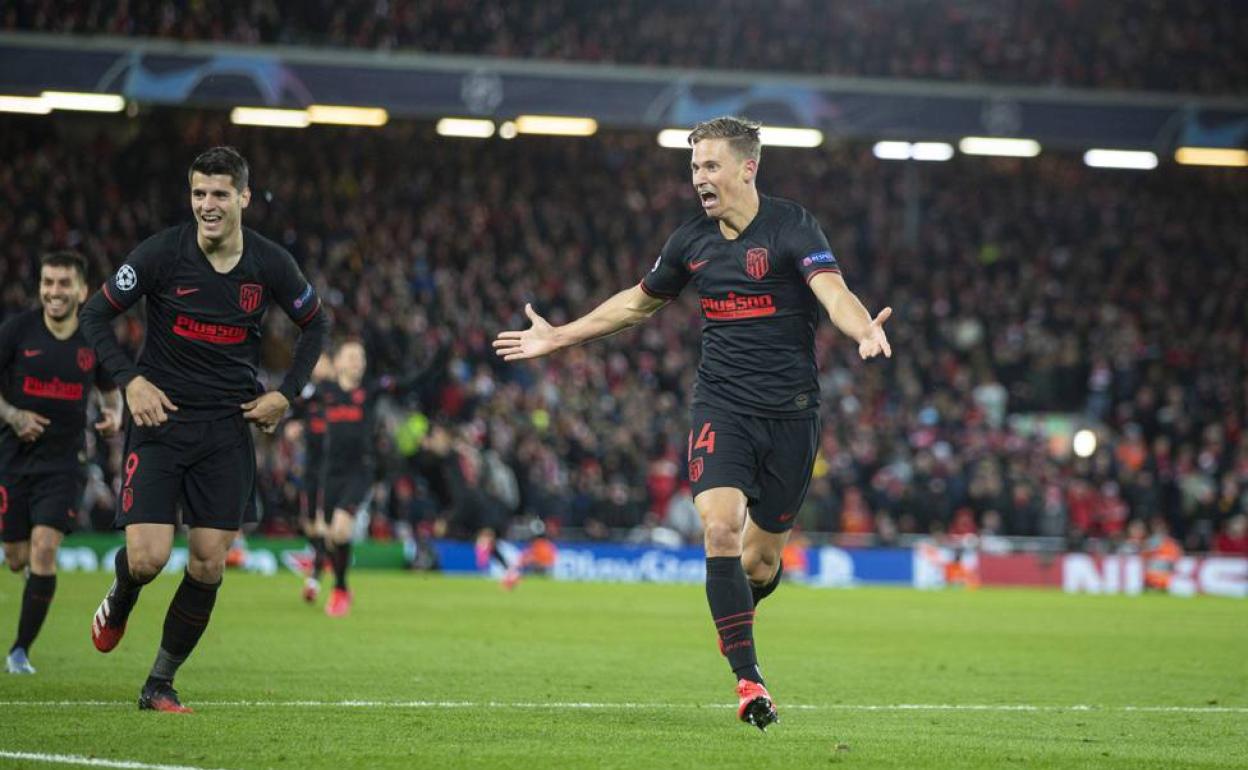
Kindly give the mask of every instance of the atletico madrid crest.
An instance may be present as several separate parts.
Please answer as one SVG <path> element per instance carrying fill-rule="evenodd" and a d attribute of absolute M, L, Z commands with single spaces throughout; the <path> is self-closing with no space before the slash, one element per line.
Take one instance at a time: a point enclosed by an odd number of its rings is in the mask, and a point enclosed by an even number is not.
<path fill-rule="evenodd" d="M 760 280 L 769 272 L 769 267 L 768 252 L 766 248 L 752 248 L 746 251 L 746 273 L 756 280 Z"/>
<path fill-rule="evenodd" d="M 77 351 L 76 362 L 81 371 L 86 372 L 90 372 L 94 367 L 96 360 L 94 351 L 90 348 L 84 347 L 80 347 Z"/>
<path fill-rule="evenodd" d="M 240 305 L 243 310 L 248 313 L 255 311 L 260 305 L 263 289 L 262 285 L 251 283 L 241 284 L 240 291 Z"/>

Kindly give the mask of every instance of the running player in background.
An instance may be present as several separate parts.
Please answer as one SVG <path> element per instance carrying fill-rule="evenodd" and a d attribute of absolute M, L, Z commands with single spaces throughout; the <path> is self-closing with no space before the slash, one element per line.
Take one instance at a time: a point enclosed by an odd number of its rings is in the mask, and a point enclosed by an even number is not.
<path fill-rule="evenodd" d="M 103 436 L 113 436 L 121 426 L 121 400 L 119 391 L 104 371 L 79 328 L 78 309 L 87 297 L 86 260 L 78 253 L 63 251 L 48 254 L 41 259 L 39 298 L 42 308 L 15 315 L 0 326 L 0 420 L 0 528 L 6 561 L 11 572 L 27 572 L 15 640 L 7 655 L 6 668 L 12 674 L 35 674 L 27 655 L 46 617 L 56 589 L 57 554 L 64 535 L 70 530 L 85 482 L 83 457 L 89 395 L 94 387 L 101 398 L 100 419 L 93 426 Z"/>
<path fill-rule="evenodd" d="M 319 358 L 309 381 L 292 407 L 291 417 L 303 422 L 304 454 L 299 519 L 301 529 L 308 540 L 313 556 L 302 591 L 303 599 L 309 603 L 315 602 L 319 594 L 323 566 L 328 557 L 326 538 L 327 529 L 321 509 L 321 479 L 323 468 L 323 451 L 327 426 L 324 413 L 323 386 L 334 377 L 334 372 L 330 355 L 322 354 Z"/>
<path fill-rule="evenodd" d="M 430 365 L 417 374 L 400 381 L 390 376 L 384 376 L 368 384 L 364 383 L 367 361 L 363 344 L 350 339 L 339 346 L 333 358 L 334 378 L 322 385 L 322 407 L 327 428 L 323 452 L 322 491 L 322 508 L 328 520 L 327 539 L 335 576 L 335 585 L 324 610 L 330 617 L 341 617 L 349 613 L 353 599 L 347 583 L 356 515 L 369 499 L 376 473 L 376 448 L 375 435 L 378 399 L 384 394 L 406 393 L 421 387 L 444 363 L 448 349 L 441 348 Z"/>
<path fill-rule="evenodd" d="M 189 539 L 188 565 L 166 615 L 158 655 L 139 697 L 139 708 L 186 713 L 172 685 L 177 670 L 192 652 L 208 623 L 222 579 L 227 553 L 253 496 L 256 466 L 249 422 L 271 433 L 307 381 L 323 346 L 330 323 L 317 295 L 287 250 L 242 225 L 242 213 L 250 201 L 248 164 L 233 148 L 216 147 L 196 157 L 188 172 L 189 200 L 195 220 L 158 233 L 140 244 L 82 311 L 83 330 L 113 378 L 124 387 L 129 416 L 117 524 L 125 528 L 125 545 L 115 557 L 116 578 L 94 616 L 92 641 L 101 652 L 111 651 L 120 641 L 142 587 L 156 577 L 169 559 L 176 527 L 176 504 L 181 498 Z M 302 329 L 287 376 L 276 390 L 265 392 L 258 379 L 261 322 L 270 304 L 276 304 Z M 118 344 L 110 322 L 146 296 L 146 341 L 137 365 Z"/>
<path fill-rule="evenodd" d="M 841 331 L 856 341 L 862 359 L 892 352 L 882 326 L 892 312 L 887 307 L 873 319 L 846 284 L 826 239 L 813 216 L 795 202 L 759 194 L 756 185 L 761 147 L 757 122 L 728 117 L 702 122 L 690 133 L 692 182 L 704 212 L 684 223 L 669 237 L 653 267 L 638 286 L 622 291 L 574 322 L 555 328 L 528 306 L 529 329 L 501 332 L 493 346 L 506 361 L 530 359 L 619 332 L 644 321 L 694 283 L 704 319 L 701 359 L 694 393 L 688 451 L 689 475 L 703 525 L 707 560 L 706 593 L 722 651 L 737 678 L 738 718 L 763 730 L 778 717 L 758 667 L 752 630 L 756 605 L 778 587 L 781 577 L 781 555 L 811 477 L 819 439 L 819 390 L 814 340 L 821 305 Z"/>

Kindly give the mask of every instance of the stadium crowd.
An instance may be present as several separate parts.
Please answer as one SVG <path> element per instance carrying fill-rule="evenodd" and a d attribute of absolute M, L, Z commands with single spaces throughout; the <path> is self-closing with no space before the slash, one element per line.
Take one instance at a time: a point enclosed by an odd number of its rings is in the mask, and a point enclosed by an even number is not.
<path fill-rule="evenodd" d="M 1248 87 L 1248 63 L 1240 43 L 1248 36 L 1248 16 L 1240 3 L 1215 0 L 1135 0 L 1109 3 L 1090 0 L 970 0 L 956 3 L 933 0 L 779 0 L 765 9 L 750 0 L 690 0 L 679 4 L 657 0 L 550 0 L 539 4 L 473 0 L 318 0 L 296 3 L 256 0 L 14 0 L 0 9 L 0 29 L 259 43 L 277 43 L 719 69 L 777 70 L 824 74 L 1242 95 Z"/>
<path fill-rule="evenodd" d="M 335 339 L 363 339 L 372 373 L 401 375 L 423 367 L 444 346 L 451 352 L 424 390 L 387 404 L 378 437 L 382 461 L 374 493 L 374 535 L 401 521 L 427 532 L 469 534 L 482 524 L 559 532 L 673 542 L 697 538 L 698 526 L 684 474 L 688 400 L 698 359 L 697 301 L 686 295 L 640 329 L 534 363 L 510 366 L 496 360 L 489 343 L 499 328 L 521 328 L 525 301 L 559 324 L 642 277 L 669 231 L 695 211 L 683 152 L 659 149 L 649 135 L 609 134 L 586 140 L 438 140 L 427 125 L 395 124 L 381 130 L 244 130 L 217 114 L 158 111 L 139 120 L 48 118 L 0 120 L 0 279 L 4 315 L 30 305 L 39 253 L 68 246 L 87 254 L 98 282 L 145 236 L 188 217 L 183 170 L 199 148 L 228 141 L 252 161 L 253 202 L 244 222 L 290 248 L 333 310 Z M 1124 538 L 1129 521 L 1162 516 L 1190 550 L 1248 550 L 1244 530 L 1248 499 L 1248 307 L 1248 180 L 1241 172 L 1168 167 L 1149 173 L 1096 171 L 1060 155 L 1019 161 L 971 158 L 914 167 L 876 160 L 865 145 L 764 152 L 759 188 L 801 202 L 819 218 L 850 283 L 870 308 L 892 305 L 893 360 L 866 364 L 825 319 L 818 336 L 825 427 L 815 481 L 798 521 L 804 530 L 885 543 L 927 531 L 1068 537 L 1073 545 Z M 293 519 L 303 466 L 297 422 L 260 447 L 265 527 L 280 532 Z M 102 445 L 92 487 L 99 523 L 106 519 L 119 448 Z M 294 333 L 284 318 L 272 313 L 263 363 L 280 372 Z M 1094 426 L 1100 447 L 1086 460 L 1071 456 L 1068 427 Z M 133 318 L 120 331 L 137 348 L 143 331 Z"/>

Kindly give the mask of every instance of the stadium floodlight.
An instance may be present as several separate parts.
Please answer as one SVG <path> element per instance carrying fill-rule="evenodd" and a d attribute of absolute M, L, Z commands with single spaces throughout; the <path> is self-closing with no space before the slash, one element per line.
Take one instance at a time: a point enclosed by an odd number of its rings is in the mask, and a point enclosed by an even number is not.
<path fill-rule="evenodd" d="M 657 136 L 657 141 L 660 147 L 671 149 L 689 149 L 688 139 L 691 129 L 669 128 L 660 131 Z"/>
<path fill-rule="evenodd" d="M 950 144 L 942 142 L 916 142 L 910 146 L 910 157 L 915 160 L 922 161 L 943 162 L 952 159 L 954 155 L 954 148 Z"/>
<path fill-rule="evenodd" d="M 435 126 L 435 130 L 438 135 L 446 137 L 471 138 L 484 139 L 493 136 L 495 132 L 495 125 L 492 120 L 480 119 L 450 118 L 441 118 Z"/>
<path fill-rule="evenodd" d="M 964 137 L 959 144 L 959 148 L 962 153 L 970 155 L 998 156 L 1011 157 L 1034 157 L 1040 153 L 1041 147 L 1039 143 L 1031 139 L 988 137 Z"/>
<path fill-rule="evenodd" d="M 1099 168 L 1145 170 L 1150 170 L 1157 167 L 1158 161 L 1156 154 L 1148 151 L 1135 151 L 1094 148 L 1087 151 L 1083 156 L 1084 162 L 1088 167 Z"/>
<path fill-rule="evenodd" d="M 120 112 L 125 109 L 125 102 L 124 97 L 115 94 L 76 92 L 44 91 L 41 98 L 53 109 L 64 110 L 101 112 Z"/>
<path fill-rule="evenodd" d="M 0 112 L 45 115 L 51 113 L 52 107 L 41 97 L 0 95 Z"/>
<path fill-rule="evenodd" d="M 761 143 L 766 146 L 813 148 L 821 145 L 824 138 L 822 132 L 817 129 L 763 126 L 759 131 Z"/>
<path fill-rule="evenodd" d="M 383 108 L 312 104 L 306 108 L 310 123 L 341 125 L 380 127 L 386 125 L 389 119 L 388 111 Z"/>
<path fill-rule="evenodd" d="M 565 136 L 592 136 L 597 132 L 598 126 L 597 121 L 591 118 L 566 116 L 522 115 L 515 118 L 515 130 L 522 134 L 535 134 Z"/>
<path fill-rule="evenodd" d="M 911 143 L 903 141 L 881 141 L 874 144 L 872 151 L 875 157 L 882 160 L 908 160 L 911 156 Z"/>
<path fill-rule="evenodd" d="M 875 143 L 872 150 L 875 157 L 884 160 L 948 161 L 954 156 L 954 150 L 951 144 L 940 142 L 921 142 L 913 143 L 902 141 L 882 141 Z"/>
<path fill-rule="evenodd" d="M 1201 147 L 1180 147 L 1175 153 L 1175 159 L 1179 164 L 1188 165 L 1238 167 L 1248 166 L 1248 150 Z"/>
<path fill-rule="evenodd" d="M 297 110 L 247 107 L 235 107 L 231 113 L 231 122 L 238 125 L 296 128 L 303 128 L 309 126 L 310 120 L 306 110 Z"/>
<path fill-rule="evenodd" d="M 1072 442 L 1072 449 L 1075 455 L 1080 458 L 1087 458 L 1093 455 L 1097 448 L 1097 438 L 1094 431 L 1087 429 L 1080 429 L 1074 434 Z"/>

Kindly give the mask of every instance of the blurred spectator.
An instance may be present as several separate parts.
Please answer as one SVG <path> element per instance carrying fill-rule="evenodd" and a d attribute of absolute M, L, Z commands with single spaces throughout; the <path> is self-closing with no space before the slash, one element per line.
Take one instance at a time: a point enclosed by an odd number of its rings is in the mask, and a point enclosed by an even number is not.
<path fill-rule="evenodd" d="M 1248 556 L 1248 515 L 1238 514 L 1227 521 L 1222 532 L 1218 534 L 1213 549 L 1215 553 L 1225 555 L 1235 555 Z"/>
<path fill-rule="evenodd" d="M 959 0 L 780 0 L 764 8 L 751 0 L 621 0 L 546 0 L 539 5 L 491 0 L 345 0 L 277 3 L 273 0 L 218 0 L 208 4 L 165 0 L 10 0 L 0 12 L 0 28 L 68 33 L 344 47 L 730 70 L 778 70 L 846 76 L 891 77 L 1207 93 L 1242 94 L 1248 84 L 1248 59 L 1241 48 L 1248 37 L 1248 14 L 1241 3 L 1218 0 Z"/>
<path fill-rule="evenodd" d="M 532 302 L 558 324 L 643 276 L 667 233 L 694 211 L 683 154 L 656 148 L 650 136 L 612 134 L 585 140 L 460 141 L 437 139 L 427 126 L 399 122 L 378 131 L 315 129 L 295 133 L 230 126 L 222 115 L 157 111 L 134 121 L 81 117 L 0 118 L 0 316 L 29 303 L 39 253 L 55 247 L 79 248 L 101 281 L 143 237 L 186 218 L 184 167 L 204 145 L 232 142 L 252 160 L 254 197 L 246 223 L 290 248 L 334 312 L 336 335 L 359 337 L 379 372 L 401 374 L 445 344 L 452 350 L 435 382 L 415 394 L 382 402 L 376 513 L 416 529 L 464 534 L 521 515 L 605 537 L 658 525 L 695 540 L 700 527 L 684 488 L 688 401 L 700 347 L 697 301 L 684 296 L 640 329 L 534 363 L 503 365 L 489 346 L 498 329 L 522 327 L 524 303 Z M 916 168 L 918 237 L 905 236 L 905 165 L 877 161 L 864 146 L 845 145 L 814 151 L 766 151 L 761 189 L 801 201 L 820 219 L 849 281 L 871 307 L 893 305 L 893 360 L 865 366 L 849 343 L 825 321 L 817 332 L 824 423 L 815 477 L 797 520 L 806 532 L 853 532 L 887 541 L 954 525 L 954 512 L 966 507 L 982 526 L 995 513 L 1002 534 L 1064 536 L 1079 548 L 1090 538 L 1120 537 L 1128 519 L 1163 516 L 1178 541 L 1203 550 L 1243 512 L 1248 476 L 1248 304 L 1248 180 L 1242 172 L 1166 166 L 1148 173 L 1097 171 L 1059 154 L 1021 161 L 966 158 Z M 294 516 L 303 465 L 297 429 L 259 440 L 260 482 L 270 523 Z M 1104 418 L 1095 455 L 1076 459 L 1036 414 L 1084 415 L 1092 402 Z M 279 315 L 265 328 L 264 371 L 284 370 L 294 332 Z M 92 453 L 112 481 L 120 453 L 106 444 Z M 128 317 L 118 328 L 131 350 L 142 344 L 142 325 Z"/>

